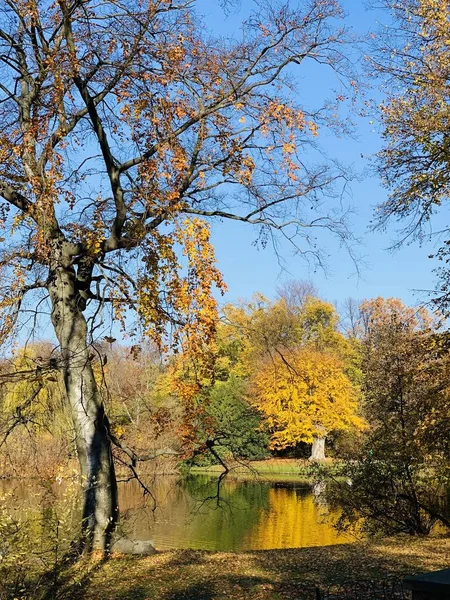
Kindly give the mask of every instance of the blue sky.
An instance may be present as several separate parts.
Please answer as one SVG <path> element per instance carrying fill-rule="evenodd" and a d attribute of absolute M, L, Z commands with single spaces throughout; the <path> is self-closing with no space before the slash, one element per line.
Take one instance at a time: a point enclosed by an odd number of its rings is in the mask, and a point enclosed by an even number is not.
<path fill-rule="evenodd" d="M 401 298 L 406 304 L 415 305 L 429 298 L 426 294 L 414 290 L 432 290 L 436 279 L 432 269 L 439 265 L 426 257 L 436 249 L 432 243 L 421 247 L 416 243 L 405 245 L 393 254 L 386 249 L 396 240 L 395 224 L 386 232 L 370 233 L 370 224 L 376 205 L 384 201 L 388 193 L 380 186 L 376 177 L 367 177 L 351 186 L 351 198 L 355 211 L 351 221 L 352 230 L 356 238 L 361 238 L 361 244 L 354 249 L 361 259 L 359 276 L 349 254 L 335 241 L 328 239 L 323 241 L 327 262 L 327 271 L 318 270 L 314 272 L 302 258 L 293 254 L 291 247 L 281 246 L 282 265 L 270 246 L 261 250 L 252 245 L 258 233 L 246 224 L 234 222 L 216 222 L 212 224 L 213 239 L 220 268 L 229 289 L 222 302 L 235 302 L 239 299 L 250 298 L 257 290 L 269 298 L 276 296 L 276 289 L 289 279 L 311 280 L 324 298 L 338 304 L 349 297 L 359 300 L 380 296 Z M 369 167 L 371 157 L 381 146 L 376 118 L 368 116 L 357 119 L 357 139 L 345 139 L 319 133 L 326 151 L 332 156 L 338 156 L 341 162 L 352 166 L 360 174 Z M 233 35 L 239 32 L 239 25 L 253 4 L 253 0 L 241 0 L 241 8 L 226 15 L 219 7 L 219 0 L 197 0 L 198 11 L 203 14 L 206 27 L 218 34 Z M 348 15 L 345 22 L 356 34 L 361 35 L 376 28 L 377 20 L 385 18 L 379 13 L 367 12 L 361 0 L 343 0 L 343 5 Z M 311 91 L 317 94 L 328 86 L 315 67 L 308 69 L 305 77 L 307 94 L 299 100 L 306 103 L 314 101 Z M 20 339 L 24 341 L 31 333 L 31 326 L 25 325 L 20 332 Z M 99 336 L 112 333 L 120 337 L 119 333 L 108 328 L 98 332 Z M 43 326 L 44 337 L 53 338 L 50 328 Z M 447 216 L 442 210 L 436 222 L 442 222 Z"/>
<path fill-rule="evenodd" d="M 396 227 L 394 222 L 387 232 L 370 233 L 370 222 L 373 216 L 375 206 L 386 199 L 387 191 L 381 187 L 375 176 L 367 176 L 362 181 L 351 184 L 352 203 L 356 212 L 351 219 L 352 231 L 363 242 L 354 249 L 362 258 L 359 277 L 348 253 L 335 242 L 325 241 L 328 267 L 327 272 L 311 270 L 301 257 L 294 256 L 290 248 L 282 247 L 284 269 L 280 267 L 277 257 L 269 246 L 264 250 L 259 250 L 252 245 L 256 232 L 242 223 L 217 223 L 213 225 L 213 236 L 220 268 L 230 289 L 224 301 L 235 301 L 239 298 L 248 298 L 257 290 L 269 297 L 273 297 L 278 286 L 288 279 L 311 279 L 325 299 L 340 302 L 349 296 L 358 299 L 380 296 L 402 298 L 406 303 L 414 305 L 427 299 L 427 295 L 413 290 L 428 290 L 434 287 L 436 278 L 432 271 L 438 265 L 427 257 L 435 249 L 434 244 L 420 246 L 416 243 L 405 245 L 393 254 L 386 249 L 396 240 Z M 338 156 L 341 162 L 351 165 L 358 173 L 369 167 L 370 157 L 380 148 L 381 142 L 376 121 L 372 116 L 357 119 L 357 139 L 338 139 L 332 136 L 325 136 L 323 143 L 326 150 L 332 155 Z M 204 16 L 207 27 L 221 34 L 232 35 L 239 29 L 239 24 L 252 6 L 252 0 L 242 0 L 240 6 L 227 15 L 220 9 L 216 0 L 198 0 L 198 9 Z M 364 3 L 357 0 L 345 0 L 342 4 L 347 14 L 346 23 L 358 36 L 376 28 L 378 20 L 386 19 L 386 15 L 365 10 Z M 307 74 L 308 90 L 317 89 L 324 85 L 321 73 L 310 69 Z M 378 94 L 375 89 L 372 94 Z"/>

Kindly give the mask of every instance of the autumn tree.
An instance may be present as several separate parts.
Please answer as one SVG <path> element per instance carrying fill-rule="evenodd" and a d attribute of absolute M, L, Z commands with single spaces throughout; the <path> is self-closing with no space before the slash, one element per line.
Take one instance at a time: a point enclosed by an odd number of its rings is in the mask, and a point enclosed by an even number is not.
<path fill-rule="evenodd" d="M 105 381 L 105 389 L 106 403 L 110 404 L 109 410 L 120 418 L 123 424 L 128 423 L 138 428 L 159 402 L 158 391 L 160 387 L 159 383 L 163 378 L 167 368 L 163 358 L 158 350 L 149 344 L 140 344 L 129 347 L 113 343 L 109 349 L 99 348 L 99 356 L 107 359 L 107 363 L 102 365 L 102 375 Z"/>
<path fill-rule="evenodd" d="M 210 243 L 209 219 L 233 219 L 258 227 L 263 244 L 272 231 L 282 232 L 305 255 L 320 258 L 313 236 L 314 226 L 337 234 L 345 244 L 349 236 L 344 222 L 334 210 L 326 211 L 323 200 L 333 198 L 336 184 L 348 174 L 335 163 L 325 164 L 316 148 L 316 137 L 329 125 L 339 129 L 340 108 L 356 87 L 349 77 L 345 30 L 338 27 L 342 12 L 335 0 L 313 0 L 299 4 L 254 3 L 257 9 L 245 23 L 241 41 L 215 39 L 200 27 L 193 0 L 94 1 L 90 0 L 5 0 L 0 7 L 0 225 L 2 229 L 0 324 L 1 342 L 12 336 L 31 310 L 49 312 L 60 351 L 59 367 L 71 413 L 84 490 L 83 529 L 88 547 L 107 548 L 118 517 L 116 484 L 109 423 L 94 375 L 92 345 L 98 336 L 110 334 L 107 323 L 113 318 L 128 334 L 148 334 L 158 345 L 182 346 L 200 361 L 204 345 L 215 333 L 216 305 L 211 288 L 224 288 Z M 307 60 L 338 78 L 339 98 L 313 107 L 296 90 L 293 76 Z M 134 466 L 142 457 L 128 448 L 124 457 Z M 40 366 L 44 372 L 54 367 L 48 364 Z"/>
<path fill-rule="evenodd" d="M 283 298 L 273 303 L 257 293 L 251 301 L 240 306 L 228 306 L 224 308 L 226 329 L 239 348 L 239 365 L 241 370 L 251 382 L 249 397 L 264 416 L 272 433 L 271 447 L 278 450 L 293 447 L 300 442 L 312 443 L 312 458 L 321 460 L 325 457 L 325 437 L 331 432 L 362 428 L 363 423 L 358 414 L 358 389 L 360 374 L 357 349 L 337 330 L 338 316 L 332 305 L 316 297 L 301 294 L 297 296 L 301 301 L 299 306 Z M 299 291 L 304 287 L 291 284 L 290 288 Z"/>
<path fill-rule="evenodd" d="M 182 425 L 183 408 L 180 404 L 171 381 L 173 374 L 168 357 L 162 355 L 152 343 L 144 343 L 125 346 L 118 343 L 108 344 L 104 342 L 95 345 L 100 357 L 93 365 L 97 383 L 111 423 L 112 441 L 123 451 L 114 458 L 122 477 L 135 477 L 143 487 L 147 489 L 148 475 L 156 473 L 173 472 L 180 461 L 176 451 L 180 449 L 179 430 Z M 135 465 L 129 463 L 131 450 L 141 457 L 152 455 L 152 460 L 142 464 L 140 469 L 136 470 Z"/>
<path fill-rule="evenodd" d="M 58 358 L 52 343 L 40 343 L 30 343 L 25 347 L 18 348 L 2 365 L 0 381 L 0 454 L 3 465 L 2 472 L 4 476 L 11 473 L 34 477 L 38 475 L 46 479 L 51 473 L 54 477 L 58 470 L 67 464 L 67 458 L 71 450 L 70 417 L 62 396 L 62 382 L 57 369 Z M 42 370 L 42 366 L 54 363 L 54 370 Z"/>
<path fill-rule="evenodd" d="M 440 315 L 432 315 L 425 309 L 405 306 L 400 300 L 391 298 L 387 299 L 379 298 L 361 303 L 362 318 L 365 322 L 365 332 L 362 345 L 362 363 L 365 412 L 374 430 L 382 439 L 384 432 L 398 444 L 398 453 L 401 447 L 410 450 L 417 446 L 420 452 L 439 461 L 447 454 L 449 440 L 448 377 L 449 362 L 448 357 L 449 335 L 439 327 Z"/>
<path fill-rule="evenodd" d="M 347 466 L 346 473 L 352 486 L 343 483 L 339 484 L 340 500 L 344 508 L 343 521 L 354 522 L 359 520 L 362 514 L 365 518 L 364 527 L 370 531 L 420 533 L 428 533 L 437 520 L 450 527 L 448 511 L 445 506 L 445 495 L 448 484 L 449 395 L 448 370 L 448 336 L 436 330 L 436 321 L 426 310 L 407 307 L 399 299 L 378 299 L 362 302 L 360 310 L 362 326 L 363 413 L 370 425 L 365 433 L 362 446 Z"/>
<path fill-rule="evenodd" d="M 448 44 L 450 3 L 431 0 L 408 0 L 404 2 L 385 0 L 381 3 L 387 12 L 387 24 L 373 35 L 372 53 L 369 61 L 371 72 L 380 76 L 383 82 L 383 91 L 386 95 L 381 105 L 382 134 L 385 146 L 378 155 L 378 172 L 383 183 L 390 191 L 389 198 L 377 209 L 377 223 L 382 226 L 394 218 L 402 223 L 398 244 L 410 238 L 422 241 L 430 237 L 435 229 L 433 217 L 448 200 L 450 191 L 449 126 L 449 90 L 450 48 Z M 440 277 L 440 288 L 436 290 L 437 300 L 442 309 L 448 309 L 450 276 L 448 266 L 448 227 L 438 224 L 436 232 L 444 242 L 436 255 L 443 265 L 437 270 Z"/>
<path fill-rule="evenodd" d="M 292 350 L 286 357 L 279 354 L 267 359 L 260 367 L 253 378 L 254 402 L 266 417 L 269 428 L 272 432 L 271 447 L 275 449 L 281 449 L 294 446 L 300 442 L 313 443 L 312 459 L 320 460 L 324 458 L 324 445 L 327 434 L 332 431 L 342 431 L 363 427 L 363 421 L 358 415 L 358 390 L 345 373 L 344 366 L 336 355 L 317 351 L 309 347 Z"/>

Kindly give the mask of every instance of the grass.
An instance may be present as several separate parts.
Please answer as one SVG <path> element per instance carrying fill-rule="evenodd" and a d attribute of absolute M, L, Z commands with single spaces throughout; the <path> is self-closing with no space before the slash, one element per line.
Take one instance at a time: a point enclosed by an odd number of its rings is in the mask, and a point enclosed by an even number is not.
<path fill-rule="evenodd" d="M 392 575 L 396 576 L 439 569 L 448 566 L 450 551 L 450 537 L 425 538 L 397 537 L 383 540 L 333 546 L 282 550 L 258 551 L 238 553 L 221 553 L 185 550 L 163 552 L 151 557 L 139 558 L 114 556 L 106 563 L 90 563 L 90 573 L 71 586 L 61 598 L 96 600 L 240 600 L 251 598 L 255 600 L 298 600 L 314 598 L 315 585 L 327 585 L 355 579 L 383 579 Z"/>
<path fill-rule="evenodd" d="M 252 461 L 247 464 L 234 464 L 231 468 L 230 475 L 239 479 L 257 476 L 268 481 L 294 481 L 298 483 L 310 484 L 317 473 L 317 464 L 304 459 L 271 459 L 256 461 Z M 191 467 L 188 473 L 197 474 L 216 475 L 224 471 L 222 465 L 212 465 L 208 467 Z M 328 459 L 321 463 L 321 467 L 331 474 L 339 478 L 340 462 L 332 459 Z"/>
<path fill-rule="evenodd" d="M 252 461 L 248 463 L 248 466 L 244 464 L 243 465 L 237 464 L 232 466 L 233 473 L 240 474 L 245 474 L 255 470 L 258 475 L 295 475 L 302 476 L 309 475 L 311 468 L 311 464 L 308 460 L 296 459 L 268 459 L 259 461 Z M 222 465 L 213 465 L 208 467 L 191 467 L 189 472 L 196 473 L 219 473 L 223 471 Z M 330 465 L 333 463 L 330 461 Z"/>

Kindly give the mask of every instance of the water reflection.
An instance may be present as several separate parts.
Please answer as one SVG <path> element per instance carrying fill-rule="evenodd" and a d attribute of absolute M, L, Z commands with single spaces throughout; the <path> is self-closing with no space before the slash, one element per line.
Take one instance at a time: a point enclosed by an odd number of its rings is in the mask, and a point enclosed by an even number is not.
<path fill-rule="evenodd" d="M 120 502 L 123 513 L 122 528 L 127 535 L 143 540 L 151 540 L 157 549 L 187 548 L 228 551 L 306 547 L 352 542 L 347 536 L 339 535 L 331 524 L 338 515 L 316 500 L 310 487 L 293 482 L 285 483 L 259 481 L 225 480 L 217 497 L 217 482 L 214 478 L 197 476 L 181 480 L 167 477 L 157 479 L 152 486 L 157 500 L 156 510 L 152 510 L 142 497 L 142 493 L 135 484 L 128 484 L 120 490 Z"/>
<path fill-rule="evenodd" d="M 227 479 L 223 481 L 218 496 L 217 479 L 213 477 L 199 476 L 184 478 L 165 476 L 156 478 L 148 484 L 157 501 L 145 496 L 136 481 L 119 485 L 119 501 L 121 512 L 120 530 L 128 536 L 140 540 L 151 541 L 158 550 L 181 548 L 229 551 L 306 547 L 345 543 L 353 540 L 337 533 L 331 524 L 339 514 L 334 510 L 328 509 L 320 494 L 316 498 L 311 487 L 296 481 L 287 482 Z M 66 528 L 74 530 L 80 516 L 73 484 L 54 485 L 50 491 L 34 482 L 4 482 L 0 482 L 0 492 L 7 492 L 3 502 L 10 505 L 18 517 L 35 520 L 35 534 L 40 530 L 42 536 L 51 534 L 56 524 L 62 522 L 61 513 L 67 513 L 63 520 Z"/>

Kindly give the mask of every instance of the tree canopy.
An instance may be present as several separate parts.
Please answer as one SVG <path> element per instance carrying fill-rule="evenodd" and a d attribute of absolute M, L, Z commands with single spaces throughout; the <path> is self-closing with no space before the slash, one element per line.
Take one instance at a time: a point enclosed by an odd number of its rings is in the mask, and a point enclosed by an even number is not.
<path fill-rule="evenodd" d="M 109 422 L 92 367 L 92 343 L 113 318 L 128 335 L 146 334 L 162 347 L 183 348 L 198 359 L 197 374 L 201 379 L 206 345 L 214 335 L 218 312 L 212 288 L 225 289 L 210 240 L 209 219 L 233 219 L 258 227 L 263 245 L 275 230 L 288 238 L 301 254 L 320 260 L 320 249 L 314 246 L 314 227 L 334 232 L 345 244 L 349 238 L 343 217 L 323 205 L 349 173 L 316 151 L 320 128 L 339 128 L 339 108 L 355 88 L 347 55 L 342 50 L 347 42 L 346 30 L 338 25 L 343 12 L 334 0 L 315 0 L 299 3 L 255 3 L 256 10 L 243 26 L 243 40 L 215 39 L 202 28 L 193 0 L 97 1 L 87 0 L 5 0 L 0 9 L 0 222 L 2 242 L 0 261 L 0 341 L 4 342 L 29 315 L 38 323 L 40 313 L 49 313 L 60 349 L 59 369 L 73 418 L 74 433 L 84 486 L 83 525 L 87 547 L 107 548 L 117 519 L 117 499 Z M 309 60 L 332 69 L 343 92 L 334 102 L 310 107 L 294 91 L 292 73 Z M 139 455 L 121 446 L 132 468 Z M 41 368 L 51 370 L 56 366 L 49 363 Z"/>
<path fill-rule="evenodd" d="M 299 442 L 314 443 L 331 432 L 357 430 L 364 427 L 364 422 L 358 415 L 360 373 L 357 349 L 337 330 L 338 316 L 332 305 L 316 297 L 307 295 L 297 304 L 284 298 L 271 302 L 256 293 L 252 301 L 236 306 L 226 306 L 224 310 L 224 323 L 219 331 L 223 331 L 230 347 L 234 349 L 232 367 L 234 373 L 238 373 L 249 381 L 248 397 L 250 401 L 262 414 L 272 435 L 271 448 L 280 450 L 295 447 Z"/>
<path fill-rule="evenodd" d="M 433 224 L 433 217 L 449 199 L 449 191 L 449 81 L 450 52 L 448 43 L 449 31 L 449 3 L 423 0 L 401 2 L 386 0 L 381 3 L 389 12 L 389 23 L 380 29 L 374 37 L 372 52 L 369 62 L 373 71 L 381 77 L 384 83 L 383 90 L 386 96 L 381 105 L 382 134 L 385 144 L 378 156 L 378 172 L 384 185 L 390 190 L 389 198 L 379 206 L 377 214 L 379 224 L 383 226 L 391 219 L 398 219 L 402 225 L 399 243 L 410 237 L 423 241 L 434 233 L 440 235 L 444 242 L 435 254 L 443 263 L 439 269 L 440 285 L 436 292 L 438 302 L 443 310 L 448 308 L 449 292 L 448 249 L 448 228 Z"/>
<path fill-rule="evenodd" d="M 346 375 L 341 361 L 334 355 L 316 351 L 310 348 L 293 350 L 286 358 L 277 355 L 263 363 L 253 377 L 254 402 L 266 417 L 269 427 L 273 432 L 270 447 L 280 449 L 294 446 L 299 442 L 313 443 L 316 438 L 325 438 L 329 432 L 363 427 L 363 420 L 357 415 L 358 407 L 358 390 Z"/>
<path fill-rule="evenodd" d="M 437 321 L 423 308 L 416 309 L 406 306 L 398 299 L 378 298 L 361 303 L 362 333 L 361 337 L 363 413 L 369 424 L 360 446 L 352 456 L 344 472 L 350 483 L 340 483 L 338 496 L 344 509 L 341 522 L 357 523 L 369 532 L 424 534 L 429 532 L 437 521 L 448 527 L 450 523 L 445 497 L 448 481 L 448 367 L 448 335 L 436 328 Z"/>

